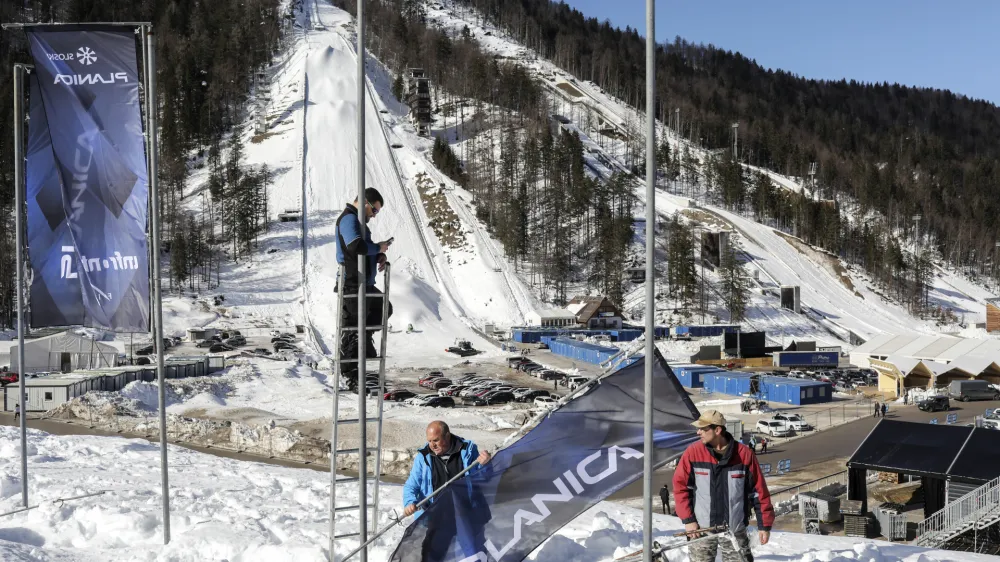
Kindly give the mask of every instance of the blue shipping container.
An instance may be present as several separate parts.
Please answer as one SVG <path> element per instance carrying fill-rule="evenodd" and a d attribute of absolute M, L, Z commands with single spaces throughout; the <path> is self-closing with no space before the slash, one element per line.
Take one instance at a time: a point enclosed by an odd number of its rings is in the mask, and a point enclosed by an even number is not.
<path fill-rule="evenodd" d="M 839 353 L 835 351 L 830 351 L 826 352 L 777 352 L 773 354 L 773 362 L 774 366 L 785 367 L 837 367 L 839 364 Z"/>
<path fill-rule="evenodd" d="M 679 364 L 670 366 L 681 383 L 681 385 L 690 388 L 701 388 L 705 386 L 706 375 L 716 373 L 721 373 L 725 371 L 714 366 L 704 365 Z"/>
<path fill-rule="evenodd" d="M 553 353 L 561 355 L 577 360 L 583 361 L 594 364 L 600 364 L 606 361 L 619 352 L 617 348 L 601 346 L 566 338 L 557 338 L 550 345 L 550 349 Z"/>

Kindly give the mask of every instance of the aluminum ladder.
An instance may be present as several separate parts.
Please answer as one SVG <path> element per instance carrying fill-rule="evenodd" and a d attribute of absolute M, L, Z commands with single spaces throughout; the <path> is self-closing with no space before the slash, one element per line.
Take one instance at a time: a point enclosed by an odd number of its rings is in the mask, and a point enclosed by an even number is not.
<path fill-rule="evenodd" d="M 388 328 L 387 323 L 389 307 L 385 305 L 389 294 L 390 266 L 386 263 L 384 273 L 384 293 L 369 295 L 368 299 L 383 298 L 381 325 L 375 326 L 365 326 L 365 330 L 381 330 L 380 348 L 377 358 L 366 358 L 363 365 L 358 365 L 358 417 L 340 419 L 339 412 L 341 393 L 349 392 L 342 376 L 343 364 L 358 364 L 359 358 L 341 358 L 342 339 L 345 332 L 358 332 L 363 317 L 359 318 L 359 326 L 344 326 L 344 305 L 345 299 L 352 305 L 357 302 L 358 294 L 344 295 L 345 273 L 343 265 L 339 269 L 339 284 L 337 310 L 339 314 L 334 366 L 330 474 L 331 483 L 330 504 L 329 556 L 330 562 L 337 562 L 335 546 L 341 541 L 355 539 L 361 544 L 367 539 L 367 510 L 372 508 L 371 529 L 377 529 L 382 450 L 384 398 L 385 390 L 385 356 Z M 366 399 L 368 394 L 367 383 L 367 365 L 368 361 L 378 361 L 378 378 L 377 413 L 376 417 L 367 417 Z M 368 500 L 368 480 L 366 456 L 370 451 L 367 438 L 367 423 L 376 423 L 376 445 L 374 449 L 375 462 L 372 506 Z M 338 448 L 339 428 L 356 424 L 359 428 L 359 446 L 355 448 Z M 341 456 L 357 454 L 359 459 L 359 476 L 337 478 L 338 466 L 342 463 Z M 351 483 L 358 483 L 358 500 L 348 505 L 337 505 L 337 487 Z M 358 515 L 358 525 L 353 531 L 338 533 L 336 515 L 355 511 Z M 366 354 L 366 336 L 358 333 L 358 345 L 359 355 Z M 366 423 L 359 423 L 363 417 Z"/>
<path fill-rule="evenodd" d="M 997 478 L 973 490 L 959 498 L 918 524 L 916 538 L 912 544 L 933 548 L 942 546 L 950 540 L 971 530 L 982 530 L 1000 521 L 1000 478 Z"/>

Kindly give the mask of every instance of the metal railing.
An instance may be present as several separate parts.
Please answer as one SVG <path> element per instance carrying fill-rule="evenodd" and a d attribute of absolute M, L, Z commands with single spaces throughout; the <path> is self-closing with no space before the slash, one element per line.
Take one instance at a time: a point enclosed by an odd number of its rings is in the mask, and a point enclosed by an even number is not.
<path fill-rule="evenodd" d="M 1000 506 L 1000 477 L 991 481 L 948 504 L 930 517 L 917 524 L 916 543 L 921 545 L 932 546 L 940 545 L 991 512 L 997 511 Z"/>
<path fill-rule="evenodd" d="M 843 471 L 832 474 L 797 485 L 791 486 L 775 491 L 771 493 L 771 501 L 773 505 L 789 500 L 803 492 L 819 490 L 833 484 L 842 484 L 846 485 L 848 471 Z"/>

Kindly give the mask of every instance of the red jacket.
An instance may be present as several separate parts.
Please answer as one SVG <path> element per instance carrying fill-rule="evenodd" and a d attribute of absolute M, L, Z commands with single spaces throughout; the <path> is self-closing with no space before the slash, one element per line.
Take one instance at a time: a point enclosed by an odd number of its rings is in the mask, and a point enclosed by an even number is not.
<path fill-rule="evenodd" d="M 697 522 L 702 528 L 725 524 L 732 530 L 737 531 L 744 529 L 748 523 L 751 507 L 755 512 L 760 530 L 770 530 L 775 517 L 768 490 L 755 455 L 748 447 L 737 441 L 727 432 L 730 444 L 721 460 L 717 460 L 709 447 L 700 441 L 689 446 L 680 459 L 673 477 L 673 484 L 677 515 L 686 523 Z"/>

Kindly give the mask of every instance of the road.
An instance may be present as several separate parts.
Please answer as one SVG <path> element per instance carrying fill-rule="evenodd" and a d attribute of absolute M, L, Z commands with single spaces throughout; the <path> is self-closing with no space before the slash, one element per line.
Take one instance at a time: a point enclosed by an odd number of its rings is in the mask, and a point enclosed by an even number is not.
<path fill-rule="evenodd" d="M 768 454 L 760 455 L 760 461 L 776 465 L 779 460 L 788 459 L 792 461 L 793 470 L 805 470 L 809 466 L 839 458 L 850 457 L 881 418 L 865 417 L 849 423 L 820 432 L 813 436 L 792 441 L 785 444 L 774 444 L 770 446 Z M 887 416 L 889 420 L 909 421 L 925 424 L 936 417 L 943 425 L 946 416 L 945 412 L 923 413 L 914 406 L 899 406 L 891 405 Z M 982 415 L 987 408 L 1000 408 L 1000 401 L 983 401 L 967 403 L 952 402 L 952 409 L 946 413 L 959 414 L 958 425 L 973 423 L 975 416 Z M 627 500 L 642 496 L 642 480 L 640 479 L 611 496 L 610 500 Z M 654 492 L 671 479 L 673 474 L 673 469 L 662 469 L 653 475 Z M 659 506 L 657 498 L 653 506 Z"/>

